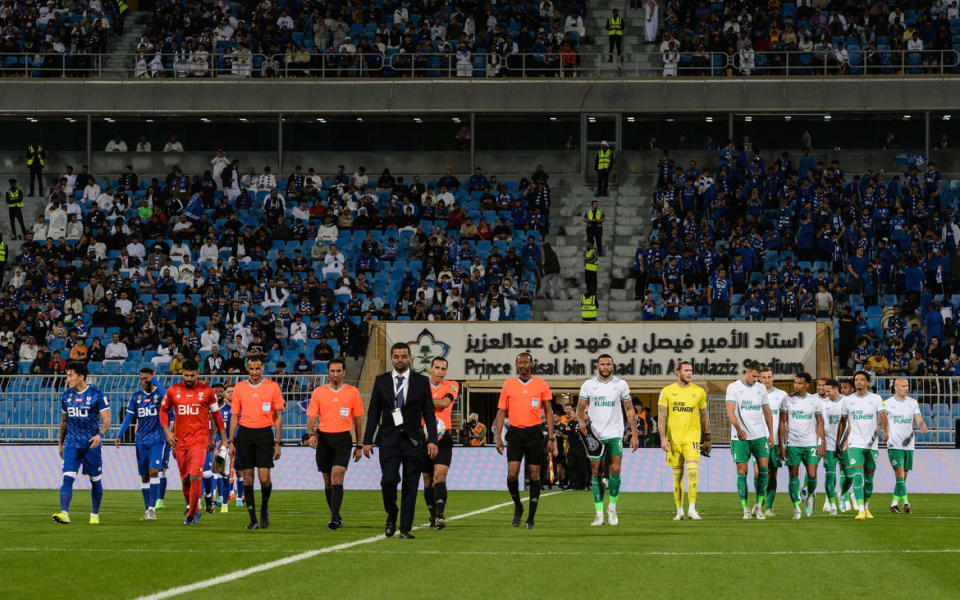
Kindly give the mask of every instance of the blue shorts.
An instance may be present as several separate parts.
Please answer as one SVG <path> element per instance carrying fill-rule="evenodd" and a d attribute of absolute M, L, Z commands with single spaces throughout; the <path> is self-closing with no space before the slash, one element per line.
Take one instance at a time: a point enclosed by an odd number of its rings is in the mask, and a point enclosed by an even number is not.
<path fill-rule="evenodd" d="M 169 464 L 171 453 L 171 449 L 170 445 L 164 442 L 163 445 L 162 455 L 161 470 L 166 470 L 169 468 Z"/>
<path fill-rule="evenodd" d="M 213 465 L 213 452 L 207 452 L 204 462 L 203 468 L 203 472 L 207 472 L 212 471 Z"/>
<path fill-rule="evenodd" d="M 158 443 L 144 444 L 137 443 L 136 448 L 136 452 L 139 474 L 143 477 L 148 477 L 151 469 L 160 470 L 162 465 L 164 450 L 167 445 L 162 442 Z"/>
<path fill-rule="evenodd" d="M 70 473 L 79 474 L 82 465 L 82 472 L 88 475 L 91 481 L 98 481 L 102 476 L 102 446 L 96 448 L 82 447 L 64 447 L 63 462 L 63 473 Z"/>

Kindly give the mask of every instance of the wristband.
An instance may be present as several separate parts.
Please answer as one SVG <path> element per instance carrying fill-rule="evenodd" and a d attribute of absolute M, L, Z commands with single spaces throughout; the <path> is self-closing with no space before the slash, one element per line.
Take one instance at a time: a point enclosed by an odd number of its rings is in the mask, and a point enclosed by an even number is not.
<path fill-rule="evenodd" d="M 354 449 L 362 449 L 362 445 L 360 444 L 354 444 Z"/>
<path fill-rule="evenodd" d="M 705 435 L 704 433 L 704 438 L 709 440 L 710 438 L 711 440 L 711 435 L 710 433 L 706 433 Z"/>

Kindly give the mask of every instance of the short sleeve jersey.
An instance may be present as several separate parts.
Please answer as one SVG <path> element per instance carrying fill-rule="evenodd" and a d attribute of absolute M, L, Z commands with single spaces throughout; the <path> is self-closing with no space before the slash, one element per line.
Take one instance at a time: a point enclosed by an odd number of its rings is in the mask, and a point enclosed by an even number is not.
<path fill-rule="evenodd" d="M 459 396 L 459 386 L 457 382 L 448 380 L 444 380 L 438 386 L 434 386 L 431 381 L 431 391 L 433 400 L 443 399 L 448 395 L 452 396 L 453 402 L 444 409 L 435 408 L 435 413 L 436 419 L 444 421 L 446 431 L 452 431 L 452 413 L 454 405 Z"/>
<path fill-rule="evenodd" d="M 546 382 L 538 377 L 532 377 L 525 382 L 518 378 L 513 378 L 504 382 L 498 402 L 498 409 L 505 410 L 511 427 L 527 428 L 541 425 L 543 421 L 541 417 L 541 406 L 546 402 L 552 401 L 552 393 Z"/>
<path fill-rule="evenodd" d="M 613 376 L 605 382 L 595 377 L 583 383 L 580 390 L 580 397 L 588 403 L 588 412 L 592 431 L 598 439 L 605 440 L 623 437 L 625 429 L 621 405 L 623 401 L 630 402 L 631 398 L 628 384 L 618 377 Z"/>
<path fill-rule="evenodd" d="M 889 438 L 887 444 L 888 449 L 914 450 L 915 446 L 914 423 L 916 416 L 921 414 L 917 400 L 911 397 L 907 397 L 903 400 L 899 400 L 894 395 L 885 400 L 885 409 L 887 414 L 889 433 Z"/>
<path fill-rule="evenodd" d="M 818 440 L 816 421 L 816 415 L 822 415 L 823 409 L 821 398 L 814 394 L 806 394 L 802 396 L 792 395 L 786 397 L 781 406 L 781 411 L 787 412 L 788 436 L 786 442 L 788 446 L 804 447 L 817 446 Z"/>
<path fill-rule="evenodd" d="M 823 416 L 827 450 L 831 451 L 836 448 L 838 427 L 841 417 L 842 399 L 835 401 L 828 398 L 823 401 Z"/>
<path fill-rule="evenodd" d="M 312 394 L 307 410 L 307 416 L 318 417 L 317 429 L 325 433 L 338 433 L 351 431 L 353 424 L 353 418 L 364 414 L 364 409 L 359 391 L 355 386 L 344 384 L 338 389 L 334 390 L 328 385 L 317 387 Z"/>
<path fill-rule="evenodd" d="M 154 384 L 152 389 L 149 393 L 141 388 L 132 394 L 126 412 L 131 414 L 137 419 L 136 440 L 137 444 L 144 445 L 163 444 L 166 440 L 159 419 L 160 406 L 166 391 L 165 389 Z"/>
<path fill-rule="evenodd" d="M 768 403 L 771 410 L 774 428 L 773 433 L 773 440 L 775 445 L 779 443 L 779 416 L 783 402 L 788 395 L 784 390 L 775 387 L 767 393 Z"/>
<path fill-rule="evenodd" d="M 681 387 L 675 383 L 662 388 L 658 401 L 660 410 L 667 410 L 667 424 L 666 428 L 668 440 L 673 444 L 700 442 L 702 434 L 700 422 L 700 411 L 707 409 L 707 400 L 705 390 L 696 384 L 691 384 L 686 387 Z"/>
<path fill-rule="evenodd" d="M 852 394 L 842 399 L 841 415 L 847 417 L 847 426 L 849 430 L 848 442 L 850 447 L 865 449 L 878 449 L 878 414 L 885 411 L 883 402 L 880 396 L 874 393 L 868 393 L 863 396 Z"/>
<path fill-rule="evenodd" d="M 210 440 L 210 423 L 211 415 L 218 411 L 218 404 L 213 389 L 203 383 L 197 383 L 191 388 L 181 382 L 176 384 L 167 390 L 160 408 L 161 412 L 172 409 L 175 415 L 174 424 L 174 432 L 178 443 L 188 447 L 206 447 Z"/>
<path fill-rule="evenodd" d="M 235 385 L 232 401 L 234 408 L 240 415 L 238 425 L 248 428 L 262 428 L 274 426 L 274 413 L 284 408 L 284 401 L 280 387 L 272 380 L 263 379 L 259 384 L 253 385 L 247 380 L 240 381 Z"/>
<path fill-rule="evenodd" d="M 101 391 L 95 387 L 89 385 L 81 392 L 71 389 L 64 391 L 61 396 L 61 412 L 67 416 L 67 428 L 63 446 L 75 448 L 82 448 L 89 447 L 91 438 L 99 433 L 100 421 L 100 413 L 110 409 L 110 405 Z"/>
<path fill-rule="evenodd" d="M 735 404 L 735 414 L 738 422 L 747 434 L 747 440 L 769 437 L 769 433 L 762 407 L 768 405 L 768 396 L 765 386 L 756 381 L 752 386 L 747 386 L 742 379 L 738 379 L 727 386 L 725 402 Z M 736 427 L 731 424 L 731 440 L 738 440 Z"/>

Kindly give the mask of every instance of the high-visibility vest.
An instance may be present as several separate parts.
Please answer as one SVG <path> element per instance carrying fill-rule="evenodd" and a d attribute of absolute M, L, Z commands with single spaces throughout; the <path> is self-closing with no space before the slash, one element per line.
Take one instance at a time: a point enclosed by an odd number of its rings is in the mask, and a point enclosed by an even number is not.
<path fill-rule="evenodd" d="M 0 241 L 0 263 L 6 262 L 7 247 L 6 242 L 2 241 Z"/>
<path fill-rule="evenodd" d="M 607 27 L 608 35 L 622 36 L 623 32 L 622 21 L 622 17 L 615 17 L 611 16 L 608 20 Z"/>
<path fill-rule="evenodd" d="M 19 188 L 15 190 L 8 190 L 5 197 L 9 208 L 23 207 L 23 191 Z"/>
<path fill-rule="evenodd" d="M 596 319 L 597 315 L 597 300 L 595 295 L 581 295 L 581 315 L 582 319 Z"/>
<path fill-rule="evenodd" d="M 595 210 L 591 209 L 587 214 L 587 219 L 591 221 L 595 221 L 599 220 L 603 218 L 603 214 L 602 209 L 597 209 Z"/>
<path fill-rule="evenodd" d="M 606 150 L 600 149 L 598 152 L 598 157 L 597 170 L 604 170 L 610 168 L 612 151 L 608 147 Z"/>
<path fill-rule="evenodd" d="M 118 13 L 121 15 L 128 11 L 129 8 L 127 4 L 124 0 L 117 0 L 116 5 L 117 3 Z"/>
<path fill-rule="evenodd" d="M 35 147 L 31 145 L 27 148 L 28 156 L 27 162 L 28 166 L 32 166 L 35 160 L 39 161 L 39 166 L 44 166 L 45 162 L 42 155 L 43 149 L 42 144 Z"/>
<path fill-rule="evenodd" d="M 598 262 L 597 253 L 596 249 L 591 248 L 586 251 L 585 256 L 585 264 L 584 268 L 588 271 L 598 271 Z"/>

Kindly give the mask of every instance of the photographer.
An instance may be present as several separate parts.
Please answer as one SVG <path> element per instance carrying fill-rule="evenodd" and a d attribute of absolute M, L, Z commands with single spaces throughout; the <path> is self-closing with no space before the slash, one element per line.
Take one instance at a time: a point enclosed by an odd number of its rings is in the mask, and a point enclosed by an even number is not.
<path fill-rule="evenodd" d="M 463 431 L 464 445 L 474 447 L 479 447 L 486 446 L 487 442 L 487 427 L 479 421 L 478 414 L 474 412 L 469 414 L 467 423 L 464 424 Z"/>

